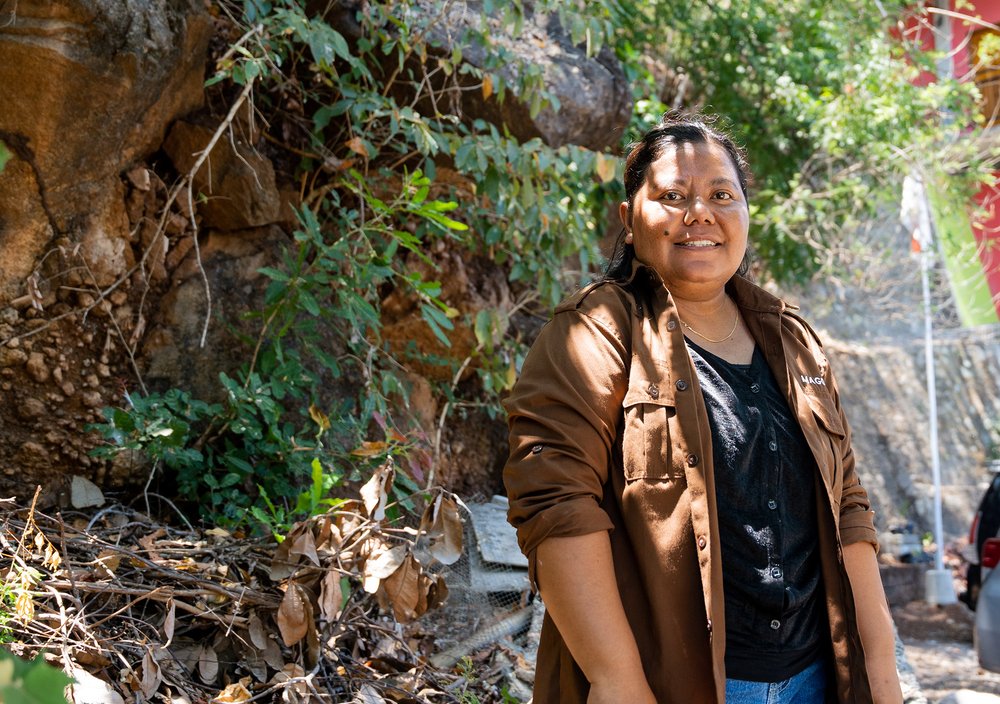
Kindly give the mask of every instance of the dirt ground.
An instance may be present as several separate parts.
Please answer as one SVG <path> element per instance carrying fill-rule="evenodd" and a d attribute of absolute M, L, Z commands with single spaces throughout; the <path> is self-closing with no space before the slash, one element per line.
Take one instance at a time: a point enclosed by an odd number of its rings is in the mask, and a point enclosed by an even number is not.
<path fill-rule="evenodd" d="M 936 704 L 949 694 L 963 689 L 981 693 L 1000 695 L 1000 673 L 987 672 L 979 668 L 973 645 L 973 628 L 974 614 L 962 603 L 945 606 L 935 606 L 922 601 L 914 601 L 903 607 L 893 608 L 893 615 L 908 660 L 914 671 L 928 704 Z"/>

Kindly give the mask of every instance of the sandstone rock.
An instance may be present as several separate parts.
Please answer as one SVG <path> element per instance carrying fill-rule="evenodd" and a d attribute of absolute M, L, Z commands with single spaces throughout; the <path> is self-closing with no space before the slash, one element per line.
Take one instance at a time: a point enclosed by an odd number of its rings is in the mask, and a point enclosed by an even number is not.
<path fill-rule="evenodd" d="M 246 359 L 246 350 L 228 326 L 252 338 L 259 332 L 259 322 L 245 320 L 244 314 L 260 307 L 265 286 L 259 268 L 276 264 L 280 247 L 288 242 L 287 236 L 277 226 L 233 233 L 210 232 L 201 247 L 202 262 L 213 294 L 213 308 L 208 312 L 204 285 L 193 250 L 177 267 L 173 275 L 176 284 L 164 297 L 143 341 L 140 361 L 147 384 L 155 388 L 180 387 L 189 390 L 198 398 L 217 400 L 222 393 L 217 374 L 221 371 L 234 372 Z M 201 337 L 206 315 L 211 315 L 206 346 L 201 347 Z"/>
<path fill-rule="evenodd" d="M 22 350 L 18 348 L 7 347 L 0 348 L 0 368 L 7 367 L 11 367 L 23 365 L 28 360 L 28 355 Z"/>
<path fill-rule="evenodd" d="M 508 82 L 514 80 L 521 64 L 540 69 L 545 87 L 560 103 L 559 111 L 547 107 L 532 118 L 529 107 L 514 94 L 501 103 L 494 97 L 484 98 L 481 90 L 464 90 L 459 96 L 464 114 L 505 127 L 521 141 L 538 137 L 551 146 L 574 144 L 597 150 L 619 142 L 630 117 L 632 106 L 631 91 L 621 65 L 609 50 L 604 50 L 595 57 L 588 57 L 584 47 L 574 46 L 554 16 L 547 18 L 529 14 L 520 37 L 505 35 L 497 20 L 493 37 L 514 59 L 498 71 Z M 464 31 L 479 24 L 482 10 L 481 3 L 474 0 L 458 1 L 443 5 L 432 0 L 419 0 L 408 7 L 418 21 L 432 20 L 427 29 L 428 41 L 441 47 L 441 53 L 448 55 L 456 44 L 462 51 L 462 60 L 480 69 L 485 65 L 488 49 L 462 40 Z M 313 0 L 306 5 L 310 11 L 321 13 L 346 36 L 357 40 L 363 32 L 355 17 L 363 5 L 362 0 L 347 0 L 334 4 Z"/>
<path fill-rule="evenodd" d="M 46 411 L 46 406 L 41 400 L 31 397 L 22 399 L 17 408 L 18 415 L 25 420 L 33 420 L 42 417 Z"/>
<path fill-rule="evenodd" d="M 50 371 L 43 354 L 39 352 L 32 352 L 29 356 L 26 365 L 26 370 L 31 378 L 40 383 L 47 381 L 50 375 Z"/>
<path fill-rule="evenodd" d="M 205 201 L 195 205 L 205 227 L 223 230 L 237 230 L 273 224 L 281 218 L 281 201 L 275 182 L 274 170 L 271 161 L 241 141 L 222 138 L 215 145 L 207 161 L 196 174 L 193 180 L 196 193 L 205 197 Z M 209 142 L 215 130 L 181 121 L 173 126 L 163 148 L 180 173 L 188 173 Z"/>
<path fill-rule="evenodd" d="M 63 235 L 88 247 L 88 261 L 102 281 L 127 264 L 123 249 L 114 242 L 128 233 L 120 230 L 121 204 L 115 188 L 119 172 L 137 157 L 150 152 L 160 144 L 167 124 L 202 103 L 202 75 L 211 23 L 202 3 L 197 0 L 166 0 L 157 3 L 111 0 L 20 0 L 0 7 L 0 82 L 6 94 L 18 97 L 0 102 L 0 135 L 14 156 L 0 176 L 1 241 L 0 302 L 14 298 L 53 238 Z M 110 254 L 113 260 L 105 264 L 103 257 Z"/>

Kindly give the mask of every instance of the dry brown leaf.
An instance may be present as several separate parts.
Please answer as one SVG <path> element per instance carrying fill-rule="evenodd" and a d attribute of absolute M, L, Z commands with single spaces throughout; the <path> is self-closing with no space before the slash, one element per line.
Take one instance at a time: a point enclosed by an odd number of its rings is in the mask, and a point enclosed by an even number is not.
<path fill-rule="evenodd" d="M 458 503 L 453 497 L 442 492 L 432 505 L 433 515 L 429 535 L 431 542 L 430 551 L 434 558 L 445 565 L 450 565 L 456 562 L 463 554 L 464 530 Z"/>
<path fill-rule="evenodd" d="M 608 183 L 614 180 L 616 176 L 616 172 L 617 160 L 598 151 L 595 155 L 595 170 L 602 183 Z"/>
<path fill-rule="evenodd" d="M 162 678 L 159 665 L 156 661 L 151 652 L 147 650 L 144 655 L 142 663 L 142 676 L 139 682 L 140 690 L 146 700 L 151 700 L 162 682 Z"/>
<path fill-rule="evenodd" d="M 250 682 L 250 678 L 243 678 L 238 682 L 229 684 L 218 694 L 210 701 L 222 704 L 236 704 L 247 701 L 253 697 L 248 688 Z"/>
<path fill-rule="evenodd" d="M 163 627 L 163 631 L 167 646 L 173 638 L 176 618 L 176 605 L 172 597 L 167 601 L 167 612 L 164 619 Z"/>
<path fill-rule="evenodd" d="M 493 85 L 493 80 L 491 74 L 488 73 L 483 75 L 482 94 L 484 100 L 488 100 L 493 93 L 494 86 Z"/>
<path fill-rule="evenodd" d="M 311 532 L 311 528 L 306 521 L 294 524 L 286 539 L 278 545 L 273 556 L 269 574 L 272 580 L 278 582 L 292 575 L 297 568 L 299 560 L 292 556 L 292 549 L 299 536 L 305 532 Z"/>
<path fill-rule="evenodd" d="M 368 155 L 368 151 L 363 140 L 359 137 L 355 136 L 346 142 L 346 146 L 352 151 L 362 156 L 367 157 Z"/>
<path fill-rule="evenodd" d="M 311 418 L 319 427 L 321 432 L 324 432 L 330 429 L 331 425 L 329 418 L 324 412 L 314 405 L 310 404 L 308 411 Z"/>
<path fill-rule="evenodd" d="M 285 662 L 280 647 L 275 639 L 267 638 L 266 645 L 262 652 L 263 659 L 272 669 L 279 670 L 284 666 Z"/>
<path fill-rule="evenodd" d="M 167 531 L 163 528 L 159 528 L 155 531 L 148 535 L 138 539 L 139 544 L 144 548 L 147 553 L 150 560 L 157 563 L 163 563 L 163 558 L 154 548 L 156 540 L 167 535 Z"/>
<path fill-rule="evenodd" d="M 430 610 L 440 607 L 446 601 L 449 591 L 444 577 L 439 575 L 429 587 L 427 595 L 427 609 Z"/>
<path fill-rule="evenodd" d="M 363 588 L 370 593 L 378 592 L 380 580 L 384 579 L 396 572 L 403 563 L 408 553 L 408 545 L 400 545 L 390 549 L 384 549 L 372 555 L 365 561 L 363 569 Z"/>
<path fill-rule="evenodd" d="M 394 478 L 394 469 L 391 455 L 383 465 L 376 470 L 372 477 L 362 488 L 360 492 L 367 513 L 374 521 L 381 522 L 385 516 L 385 509 L 388 499 L 388 491 L 392 486 Z"/>
<path fill-rule="evenodd" d="M 371 684 L 364 684 L 361 688 L 353 700 L 353 704 L 386 704 L 386 700 L 381 695 Z"/>
<path fill-rule="evenodd" d="M 316 565 L 319 566 L 320 562 L 316 549 L 315 541 L 311 527 L 310 527 L 302 531 L 293 539 L 289 538 L 286 542 L 292 541 L 292 544 L 289 550 L 289 555 L 305 556 Z"/>
<path fill-rule="evenodd" d="M 94 562 L 94 571 L 97 575 L 99 579 L 113 579 L 120 565 L 122 557 L 120 553 L 111 549 L 103 549 L 97 555 Z"/>
<path fill-rule="evenodd" d="M 340 573 L 333 571 L 328 571 L 324 576 L 321 582 L 320 591 L 319 605 L 321 617 L 327 621 L 334 621 L 339 615 L 341 611 L 343 600 L 343 595 L 340 582 Z"/>
<path fill-rule="evenodd" d="M 426 612 L 428 592 L 433 582 L 423 574 L 420 566 L 413 556 L 408 554 L 405 560 L 393 574 L 381 581 L 381 586 L 377 595 L 383 608 L 391 607 L 397 620 L 403 623 L 409 622 Z"/>
<path fill-rule="evenodd" d="M 291 583 L 287 588 L 277 613 L 277 622 L 279 631 L 286 646 L 291 646 L 297 643 L 306 635 L 311 619 L 311 607 L 304 589 L 299 584 Z"/>
<path fill-rule="evenodd" d="M 217 678 L 219 671 L 219 663 L 217 654 L 214 648 L 210 646 L 202 646 L 199 651 L 198 662 L 198 670 L 201 680 L 206 684 L 212 684 Z"/>
<path fill-rule="evenodd" d="M 269 639 L 263 623 L 256 611 L 250 612 L 248 627 L 251 644 L 259 650 L 266 649 Z"/>

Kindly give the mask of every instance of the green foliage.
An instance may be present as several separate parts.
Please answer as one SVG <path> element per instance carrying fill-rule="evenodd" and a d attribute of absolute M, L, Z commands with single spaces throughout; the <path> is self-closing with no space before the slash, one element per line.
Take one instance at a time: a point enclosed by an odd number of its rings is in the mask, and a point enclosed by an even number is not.
<path fill-rule="evenodd" d="M 518 64 L 508 45 L 530 23 L 551 15 L 592 55 L 613 50 L 622 62 L 637 99 L 629 138 L 642 133 L 664 110 L 663 66 L 688 76 L 692 100 L 726 116 L 749 151 L 759 184 L 752 200 L 752 241 L 771 274 L 781 279 L 808 278 L 819 266 L 816 253 L 896 197 L 900 177 L 949 141 L 949 118 L 970 111 L 975 89 L 945 81 L 919 88 L 912 79 L 934 59 L 892 36 L 888 25 L 859 0 L 832 5 L 815 0 L 709 3 L 625 0 L 483 2 L 479 20 L 439 45 L 432 30 L 449 8 L 419 13 L 413 0 L 368 2 L 356 18 L 361 31 L 352 39 L 293 0 L 246 0 L 235 36 L 244 35 L 219 61 L 208 84 L 221 94 L 250 83 L 272 140 L 287 146 L 286 179 L 302 185 L 298 228 L 280 263 L 262 270 L 269 280 L 255 338 L 247 339 L 247 362 L 237 374 L 220 378 L 224 400 L 210 405 L 177 390 L 133 398 L 131 408 L 110 410 L 97 430 L 109 441 L 101 455 L 136 449 L 173 471 L 185 496 L 202 501 L 207 519 L 231 525 L 250 519 L 280 534 L 295 518 L 327 507 L 343 482 L 359 478 L 389 453 L 402 457 L 401 492 L 418 492 L 431 470 L 433 441 L 397 413 L 408 401 L 407 364 L 441 365 L 455 382 L 434 389 L 449 406 L 463 403 L 456 390 L 463 369 L 475 369 L 482 387 L 475 402 L 496 413 L 496 396 L 511 386 L 525 349 L 509 332 L 511 310 L 483 310 L 467 316 L 443 295 L 440 251 L 457 250 L 483 258 L 504 271 L 514 290 L 534 290 L 545 308 L 601 265 L 597 245 L 610 205 L 622 197 L 614 178 L 616 157 L 571 146 L 552 148 L 537 139 L 519 142 L 502 127 L 463 117 L 458 108 L 463 92 L 474 90 L 498 104 L 515 96 L 533 113 L 560 107 L 535 64 Z M 430 349 L 386 339 L 382 304 L 389 296 L 408 302 L 439 347 Z M 476 341 L 473 350 L 458 353 L 451 345 L 458 332 Z M 903 2 L 882 1 L 889 13 L 904 13 Z M 479 48 L 477 67 L 462 59 L 471 47 Z M 967 163 L 954 147 L 947 154 Z M 579 276 L 567 279 L 568 262 Z M 963 173 L 980 175 L 975 163 Z"/>
<path fill-rule="evenodd" d="M 7 147 L 4 142 L 0 141 L 0 171 L 1 173 L 4 169 L 11 156 L 11 153 Z"/>
<path fill-rule="evenodd" d="M 816 252 L 839 243 L 862 221 L 898 201 L 902 176 L 914 169 L 937 167 L 953 174 L 969 166 L 970 155 L 950 139 L 954 117 L 974 115 L 975 86 L 946 78 L 924 86 L 916 82 L 920 69 L 934 71 L 935 54 L 921 51 L 915 44 L 894 37 L 893 24 L 907 18 L 906 2 L 883 2 L 888 18 L 882 18 L 869 3 L 853 1 L 832 4 L 815 0 L 737 0 L 727 3 L 688 3 L 654 2 L 639 13 L 648 20 L 632 38 L 630 61 L 651 51 L 691 80 L 695 101 L 730 119 L 734 133 L 746 147 L 758 184 L 753 196 L 751 242 L 771 275 L 779 279 L 804 281 L 816 272 L 822 259 Z M 655 98 L 658 88 L 647 80 L 648 92 Z M 646 108 L 658 113 L 663 107 L 654 103 Z"/>
<path fill-rule="evenodd" d="M 0 700 L 6 704 L 66 704 L 64 689 L 73 681 L 59 670 L 49 665 L 40 657 L 32 661 L 25 661 L 4 650 L 0 650 Z"/>

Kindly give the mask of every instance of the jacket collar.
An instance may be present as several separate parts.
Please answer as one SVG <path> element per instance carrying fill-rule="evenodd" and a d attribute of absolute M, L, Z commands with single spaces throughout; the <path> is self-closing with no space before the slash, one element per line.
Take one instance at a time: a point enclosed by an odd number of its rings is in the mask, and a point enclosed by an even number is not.
<path fill-rule="evenodd" d="M 767 291 L 758 285 L 739 275 L 734 275 L 726 285 L 727 292 L 731 295 L 741 310 L 746 310 L 755 312 L 780 314 L 784 312 L 798 310 L 797 306 L 788 303 Z M 649 289 L 657 294 L 661 291 L 669 293 L 659 276 L 653 268 L 635 259 L 632 264 L 632 271 L 624 283 L 625 287 L 637 286 Z"/>

